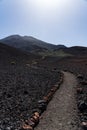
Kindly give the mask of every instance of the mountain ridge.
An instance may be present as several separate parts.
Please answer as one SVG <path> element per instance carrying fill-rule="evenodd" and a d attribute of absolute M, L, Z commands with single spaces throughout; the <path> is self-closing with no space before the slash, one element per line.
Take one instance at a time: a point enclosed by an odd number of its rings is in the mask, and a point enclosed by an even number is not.
<path fill-rule="evenodd" d="M 33 45 L 46 49 L 51 50 L 63 48 L 66 48 L 66 46 L 62 45 L 56 45 L 49 43 L 43 41 L 38 39 L 31 36 L 24 36 L 16 35 L 12 35 L 10 36 L 9 36 L 0 40 L 2 43 L 7 44 L 14 47 L 19 48 L 28 47 L 35 46 Z"/>
<path fill-rule="evenodd" d="M 31 36 L 24 36 L 16 35 L 12 35 L 10 36 L 9 36 L 0 40 L 0 42 L 9 46 L 11 46 L 21 50 L 30 53 L 28 52 L 32 53 L 37 54 L 44 56 L 66 56 L 81 55 L 87 55 L 87 47 L 77 46 L 67 47 L 63 45 L 59 44 L 60 45 L 56 45 L 49 43 L 45 42 Z"/>

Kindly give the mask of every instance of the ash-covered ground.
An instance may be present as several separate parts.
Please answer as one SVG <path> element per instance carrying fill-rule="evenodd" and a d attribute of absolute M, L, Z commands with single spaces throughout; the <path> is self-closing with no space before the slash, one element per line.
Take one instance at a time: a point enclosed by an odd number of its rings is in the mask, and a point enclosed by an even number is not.
<path fill-rule="evenodd" d="M 12 48 L 6 47 L 2 45 L 1 48 L 2 46 L 0 53 L 0 130 L 18 130 L 23 121 L 27 119 L 31 116 L 33 110 L 37 108 L 37 104 L 38 100 L 42 99 L 49 91 L 54 84 L 56 84 L 60 78 L 60 74 L 58 71 L 54 71 L 48 67 L 46 68 L 33 66 L 32 63 L 36 63 L 35 62 L 37 59 L 40 60 L 40 58 L 39 56 L 29 55 L 24 54 L 21 52 Z"/>
<path fill-rule="evenodd" d="M 59 58 L 57 57 L 53 58 L 55 57 L 51 58 L 53 57 L 47 57 L 43 60 L 38 63 L 38 66 L 42 66 L 44 67 L 49 66 L 50 70 L 51 69 L 54 67 L 56 69 L 61 70 L 68 71 L 72 73 L 78 77 L 79 74 L 82 78 L 78 79 L 77 77 L 78 83 L 77 90 L 78 88 L 82 91 L 78 93 L 77 92 L 76 101 L 77 99 L 78 114 L 80 118 L 81 123 L 82 122 L 86 121 L 84 122 L 87 122 L 87 55 L 81 55 L 83 56 L 79 56 L 65 57 L 61 58 L 59 56 Z"/>
<path fill-rule="evenodd" d="M 63 70 L 73 72 L 76 76 L 79 74 L 83 75 L 83 80 L 87 81 L 87 56 L 82 56 L 62 57 L 64 58 L 58 57 L 45 57 L 43 58 L 40 56 L 28 53 L 23 52 L 11 47 L 1 44 L 0 45 L 0 130 L 19 130 L 19 128 L 23 121 L 27 119 L 31 116 L 33 110 L 37 108 L 37 104 L 38 100 L 42 99 L 49 91 L 52 86 L 60 79 L 60 75 L 59 71 Z M 85 102 L 86 106 L 84 110 L 82 111 L 79 110 L 79 113 L 81 122 L 83 121 L 87 121 L 87 85 L 82 85 L 81 83 L 80 87 L 82 88 L 82 93 L 80 94 L 77 93 L 76 101 L 77 99 L 77 106 L 80 101 L 80 103 Z"/>

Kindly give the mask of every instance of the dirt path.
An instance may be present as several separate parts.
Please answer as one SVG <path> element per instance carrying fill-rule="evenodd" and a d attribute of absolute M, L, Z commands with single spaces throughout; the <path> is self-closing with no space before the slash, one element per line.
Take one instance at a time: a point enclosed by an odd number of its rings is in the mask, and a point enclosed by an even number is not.
<path fill-rule="evenodd" d="M 66 72 L 64 72 L 64 81 L 60 88 L 56 93 L 53 99 L 49 104 L 47 108 L 47 111 L 43 114 L 39 124 L 35 129 L 36 130 L 78 130 L 78 128 L 77 123 L 78 125 L 77 109 L 76 103 L 75 96 L 76 89 L 75 88 L 77 84 L 77 82 L 75 76 L 73 74 Z"/>

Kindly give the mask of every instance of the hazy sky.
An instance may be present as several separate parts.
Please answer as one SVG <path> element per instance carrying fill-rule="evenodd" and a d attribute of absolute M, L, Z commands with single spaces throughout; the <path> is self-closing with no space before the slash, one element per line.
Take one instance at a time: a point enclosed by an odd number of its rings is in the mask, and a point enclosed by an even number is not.
<path fill-rule="evenodd" d="M 68 46 L 79 45 L 87 46 L 87 1 L 85 0 L 0 0 L 0 38 L 3 38 L 9 35 L 16 34 L 24 35 L 33 36 L 44 41 L 46 41 L 55 44 L 63 44 Z"/>

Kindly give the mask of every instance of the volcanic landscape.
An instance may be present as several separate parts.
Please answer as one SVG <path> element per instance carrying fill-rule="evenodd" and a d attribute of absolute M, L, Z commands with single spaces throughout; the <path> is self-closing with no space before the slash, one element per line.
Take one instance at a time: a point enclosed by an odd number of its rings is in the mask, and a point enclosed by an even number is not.
<path fill-rule="evenodd" d="M 31 130 L 28 128 L 21 128 L 24 122 L 27 126 L 26 120 L 28 120 L 35 111 L 38 111 L 38 101 L 44 100 L 42 99 L 47 96 L 50 91 L 61 79 L 61 74 L 67 72 L 74 75 L 78 84 L 75 87 L 76 94 L 75 97 L 78 111 L 76 116 L 78 116 L 79 120 L 80 121 L 76 121 L 78 125 L 81 125 L 81 129 L 83 129 L 87 128 L 87 48 L 85 47 L 74 47 L 68 48 L 62 45 L 56 46 L 52 44 L 46 43 L 37 39 L 30 37 L 23 37 L 16 35 L 18 36 L 10 36 L 4 39 L 0 40 L 0 94 L 0 130 L 21 130 L 19 129 Z M 61 87 L 61 85 L 60 84 L 59 91 Z M 63 104 L 63 102 L 60 103 Z M 84 125 L 85 122 L 85 127 Z M 74 130 L 76 129 L 71 129 Z M 79 126 L 78 129 L 79 130 Z"/>

